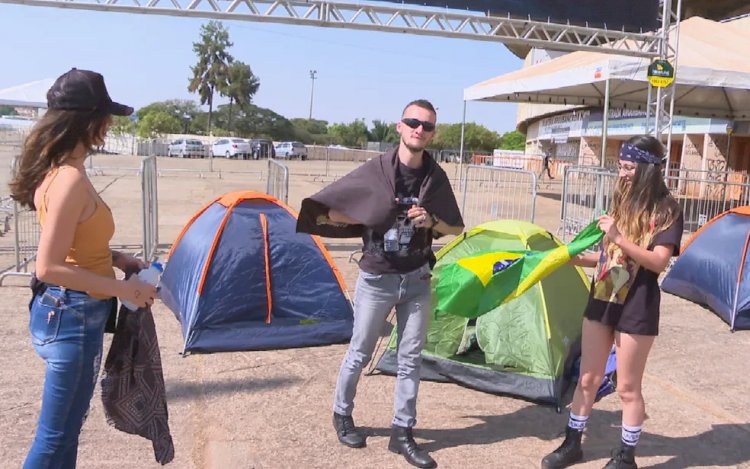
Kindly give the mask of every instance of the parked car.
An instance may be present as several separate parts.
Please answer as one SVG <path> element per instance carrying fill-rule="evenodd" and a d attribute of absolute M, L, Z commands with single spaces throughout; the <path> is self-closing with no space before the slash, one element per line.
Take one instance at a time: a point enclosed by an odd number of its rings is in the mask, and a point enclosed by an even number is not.
<path fill-rule="evenodd" d="M 250 143 L 251 151 L 252 158 L 256 160 L 262 158 L 275 158 L 276 155 L 273 143 L 272 141 L 265 139 L 254 139 L 249 142 Z"/>
<path fill-rule="evenodd" d="M 246 159 L 250 157 L 251 153 L 251 147 L 249 142 L 241 138 L 220 138 L 213 143 L 212 150 L 212 155 L 215 157 L 223 156 L 227 158 L 239 158 Z"/>
<path fill-rule="evenodd" d="M 276 157 L 279 158 L 286 158 L 291 159 L 296 157 L 306 161 L 307 157 L 307 149 L 305 145 L 300 142 L 281 142 L 275 147 Z"/>
<path fill-rule="evenodd" d="M 206 152 L 203 144 L 200 140 L 194 139 L 178 139 L 169 144 L 167 154 L 170 157 L 176 156 L 181 158 L 198 156 L 202 158 L 206 156 Z"/>

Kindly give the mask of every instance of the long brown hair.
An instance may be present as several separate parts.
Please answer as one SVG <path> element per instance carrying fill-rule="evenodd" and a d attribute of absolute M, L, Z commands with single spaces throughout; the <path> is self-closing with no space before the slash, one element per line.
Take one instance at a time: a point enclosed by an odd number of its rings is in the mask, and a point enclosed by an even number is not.
<path fill-rule="evenodd" d="M 680 216 L 680 206 L 671 195 L 665 183 L 662 173 L 662 166 L 653 164 L 637 163 L 636 170 L 630 184 L 626 184 L 622 178 L 618 179 L 615 187 L 610 214 L 614 219 L 618 229 L 626 238 L 643 247 L 647 247 L 655 235 L 671 226 Z M 665 150 L 660 141 L 651 136 L 636 136 L 631 138 L 626 142 L 636 147 L 647 151 L 660 158 L 664 157 Z"/>
<path fill-rule="evenodd" d="M 34 200 L 35 191 L 49 170 L 63 164 L 73 150 L 81 142 L 87 149 L 102 143 L 109 119 L 109 114 L 105 111 L 74 111 L 49 109 L 32 129 L 24 143 L 20 157 L 17 162 L 13 179 L 9 184 L 12 198 L 25 206 L 35 209 Z"/>

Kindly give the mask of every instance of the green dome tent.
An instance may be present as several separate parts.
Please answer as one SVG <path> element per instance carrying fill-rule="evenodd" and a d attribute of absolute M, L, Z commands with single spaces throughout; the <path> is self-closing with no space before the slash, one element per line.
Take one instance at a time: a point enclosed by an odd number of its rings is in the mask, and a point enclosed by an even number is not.
<path fill-rule="evenodd" d="M 539 402 L 561 405 L 561 397 L 569 383 L 571 366 L 579 354 L 582 317 L 588 298 L 589 282 L 580 268 L 565 263 L 519 297 L 499 306 L 475 320 L 442 313 L 434 315 L 428 330 L 421 371 L 422 379 L 454 382 L 486 392 L 511 395 Z M 437 253 L 437 263 L 433 272 L 433 292 L 444 267 L 460 259 L 489 251 L 524 250 L 545 251 L 563 244 L 545 229 L 530 223 L 511 220 L 502 220 L 482 224 L 456 238 Z M 396 340 L 397 328 L 393 329 L 388 346 L 377 365 L 378 370 L 390 374 L 397 373 Z"/>

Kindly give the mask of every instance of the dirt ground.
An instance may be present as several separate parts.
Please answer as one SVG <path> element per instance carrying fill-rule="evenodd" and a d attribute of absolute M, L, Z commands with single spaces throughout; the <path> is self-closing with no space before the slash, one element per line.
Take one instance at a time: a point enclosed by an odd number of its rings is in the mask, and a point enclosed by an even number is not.
<path fill-rule="evenodd" d="M 339 444 L 331 427 L 331 410 L 336 374 L 347 345 L 271 351 L 181 356 L 182 342 L 179 325 L 170 311 L 160 303 L 154 306 L 164 368 L 172 434 L 177 448 L 173 468 L 408 468 L 402 457 L 386 451 L 392 410 L 393 377 L 380 375 L 364 376 L 360 382 L 354 419 L 370 433 L 366 449 L 348 449 Z M 705 309 L 665 293 L 662 304 L 662 328 L 648 364 L 644 385 L 649 415 L 637 453 L 640 467 L 674 468 L 695 467 L 750 467 L 750 401 L 748 367 L 750 332 L 729 333 L 727 325 Z M 432 454 L 442 468 L 538 468 L 541 457 L 558 444 L 568 416 L 551 408 L 508 397 L 485 394 L 453 384 L 423 382 L 420 389 L 417 438 Z M 0 468 L 19 468 L 34 434 L 40 403 L 44 366 L 32 349 L 27 329 L 29 293 L 22 278 L 9 280 L 0 290 Z M 264 190 L 266 162 L 214 161 L 215 172 L 208 172 L 208 161 L 159 158 L 159 240 L 165 248 L 197 209 L 218 195 L 236 189 Z M 114 430 L 106 424 L 98 390 L 81 436 L 79 468 L 157 468 L 149 441 Z M 113 245 L 131 245 L 141 242 L 140 188 L 135 157 L 95 156 L 93 181 L 115 213 L 118 230 Z M 586 435 L 584 468 L 602 467 L 620 436 L 619 398 L 612 394 L 596 405 Z M 291 162 L 290 206 L 298 207 L 302 198 L 353 167 L 349 163 L 332 163 L 326 176 L 323 162 Z M 537 200 L 537 223 L 555 233 L 559 217 L 559 188 L 554 185 Z M 357 243 L 330 242 L 332 256 L 352 290 L 357 268 L 347 260 Z M 0 194 L 6 195 L 7 174 L 0 175 Z M 8 153 L 0 152 L 0 168 L 8 168 Z M 454 164 L 445 168 L 453 177 Z M 168 172 L 170 168 L 190 171 Z"/>

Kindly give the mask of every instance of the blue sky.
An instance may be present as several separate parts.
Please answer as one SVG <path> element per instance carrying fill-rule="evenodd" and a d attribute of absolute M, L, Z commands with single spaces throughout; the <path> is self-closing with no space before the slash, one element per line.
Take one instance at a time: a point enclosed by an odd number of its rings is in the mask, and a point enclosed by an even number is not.
<path fill-rule="evenodd" d="M 438 108 L 438 122 L 461 122 L 463 88 L 475 83 L 520 68 L 523 63 L 499 43 L 399 34 L 252 22 L 224 21 L 234 45 L 231 51 L 235 58 L 249 64 L 262 83 L 254 101 L 257 105 L 269 108 L 289 118 L 308 116 L 310 99 L 310 69 L 318 70 L 312 116 L 334 122 L 347 122 L 363 117 L 369 125 L 374 118 L 392 122 L 399 118 L 402 106 L 412 99 L 425 97 Z M 189 67 L 197 61 L 191 48 L 205 19 L 73 10 L 0 4 L 1 58 L 0 89 L 44 78 L 55 78 L 73 66 L 95 70 L 103 74 L 113 99 L 138 108 L 155 101 L 170 99 L 199 99 L 187 91 Z M 477 122 L 501 133 L 515 128 L 516 105 L 511 104 L 469 102 L 466 120 Z"/>

